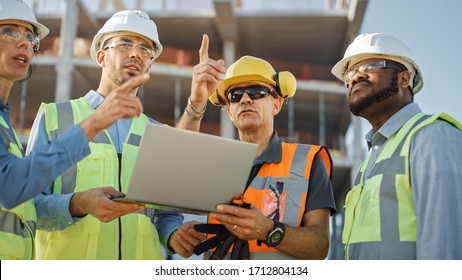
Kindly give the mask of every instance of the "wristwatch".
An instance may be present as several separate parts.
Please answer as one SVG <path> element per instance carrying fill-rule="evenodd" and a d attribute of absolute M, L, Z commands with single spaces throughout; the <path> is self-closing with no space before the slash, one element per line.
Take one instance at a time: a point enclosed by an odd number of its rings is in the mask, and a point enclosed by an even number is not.
<path fill-rule="evenodd" d="M 266 244 L 269 247 L 274 247 L 278 246 L 281 242 L 284 236 L 285 232 L 285 226 L 284 224 L 277 221 L 274 221 L 274 226 L 273 230 L 269 233 L 267 240 L 262 243 Z"/>

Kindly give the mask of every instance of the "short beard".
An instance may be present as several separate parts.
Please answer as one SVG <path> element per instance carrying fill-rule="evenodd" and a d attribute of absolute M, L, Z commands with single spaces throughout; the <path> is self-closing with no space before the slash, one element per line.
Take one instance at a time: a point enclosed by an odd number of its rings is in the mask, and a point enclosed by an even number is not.
<path fill-rule="evenodd" d="M 369 95 L 361 99 L 354 103 L 350 103 L 349 107 L 351 112 L 356 116 L 360 116 L 362 111 L 366 109 L 375 103 L 378 103 L 382 101 L 397 95 L 399 90 L 397 73 L 392 79 L 389 86 L 381 89 L 378 91 L 373 92 Z"/>

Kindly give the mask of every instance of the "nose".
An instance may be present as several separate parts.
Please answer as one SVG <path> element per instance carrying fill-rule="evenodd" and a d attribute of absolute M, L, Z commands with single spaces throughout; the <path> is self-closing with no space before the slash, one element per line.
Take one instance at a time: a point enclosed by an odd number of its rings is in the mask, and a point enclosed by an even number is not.
<path fill-rule="evenodd" d="M 242 97 L 240 101 L 240 104 L 251 104 L 252 102 L 252 100 L 246 92 L 245 92 Z"/>
<path fill-rule="evenodd" d="M 129 54 L 131 58 L 134 58 L 141 59 L 142 55 L 142 51 L 140 47 L 140 45 L 136 44 L 130 49 L 130 53 Z"/>
<path fill-rule="evenodd" d="M 368 74 L 357 70 L 356 68 L 355 71 L 355 72 L 348 82 L 347 86 L 348 86 L 354 83 L 354 81 L 363 80 L 361 79 L 366 79 L 368 76 Z"/>
<path fill-rule="evenodd" d="M 32 42 L 31 42 L 27 39 L 25 34 L 22 34 L 22 35 L 19 39 L 17 43 L 17 46 L 20 48 L 24 46 L 26 46 L 26 50 L 27 49 L 30 47 L 32 49 L 33 49 Z"/>

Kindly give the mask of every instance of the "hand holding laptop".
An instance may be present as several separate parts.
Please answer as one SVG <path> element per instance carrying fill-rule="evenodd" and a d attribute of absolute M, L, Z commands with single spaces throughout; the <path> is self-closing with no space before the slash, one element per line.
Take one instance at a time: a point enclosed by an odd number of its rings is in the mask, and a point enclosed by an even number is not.
<path fill-rule="evenodd" d="M 71 199 L 69 207 L 70 212 L 73 217 L 81 217 L 89 214 L 103 222 L 109 222 L 119 217 L 136 211 L 142 210 L 146 207 L 142 205 L 131 203 L 113 201 L 112 198 L 122 196 L 124 194 L 111 187 L 99 187 L 81 192 L 76 192 Z"/>

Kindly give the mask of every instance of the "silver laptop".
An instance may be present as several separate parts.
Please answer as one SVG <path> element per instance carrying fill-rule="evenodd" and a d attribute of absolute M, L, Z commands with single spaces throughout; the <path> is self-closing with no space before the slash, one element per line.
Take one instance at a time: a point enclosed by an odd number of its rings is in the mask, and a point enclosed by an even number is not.
<path fill-rule="evenodd" d="M 122 198 L 115 198 L 114 200 L 139 203 L 153 208 L 197 214 L 205 214 L 215 210 L 216 205 L 222 203 L 230 203 L 232 198 L 237 195 L 242 195 L 257 151 L 257 145 L 207 134 L 160 125 L 148 124 L 140 144 L 140 148 L 126 196 Z"/>

